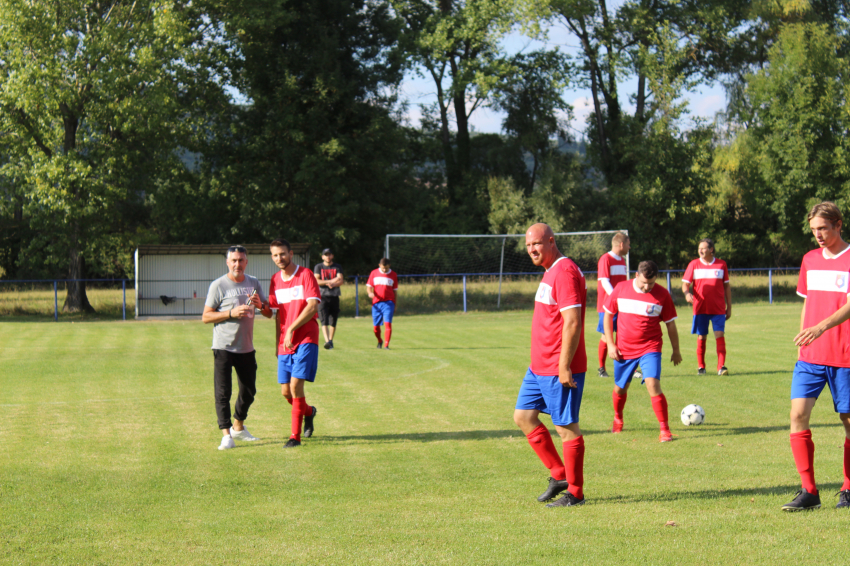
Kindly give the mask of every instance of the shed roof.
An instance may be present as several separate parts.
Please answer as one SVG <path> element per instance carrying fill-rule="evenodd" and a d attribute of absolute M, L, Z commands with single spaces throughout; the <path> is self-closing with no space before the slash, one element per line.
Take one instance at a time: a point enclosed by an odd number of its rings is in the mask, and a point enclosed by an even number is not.
<path fill-rule="evenodd" d="M 269 243 L 262 244 L 224 244 L 202 245 L 141 245 L 137 249 L 140 256 L 147 255 L 205 255 L 216 254 L 225 255 L 227 249 L 233 245 L 242 245 L 247 251 L 249 255 L 259 254 L 264 255 L 269 254 Z M 293 243 L 291 246 L 292 251 L 297 254 L 305 254 L 309 249 L 311 244 L 301 243 Z"/>

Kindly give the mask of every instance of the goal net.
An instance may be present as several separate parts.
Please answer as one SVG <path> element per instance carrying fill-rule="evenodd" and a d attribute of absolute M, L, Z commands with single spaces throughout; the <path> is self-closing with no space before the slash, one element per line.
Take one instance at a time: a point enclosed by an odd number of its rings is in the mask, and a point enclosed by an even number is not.
<path fill-rule="evenodd" d="M 401 276 L 415 277 L 421 280 L 428 278 L 456 278 L 464 276 L 489 277 L 499 282 L 496 305 L 500 307 L 502 300 L 502 280 L 540 274 L 544 269 L 534 266 L 526 251 L 524 234 L 479 235 L 459 235 L 437 234 L 422 235 L 400 234 L 387 234 L 385 241 L 385 256 L 391 260 L 393 270 Z M 599 258 L 611 248 L 611 240 L 617 230 L 603 231 L 556 233 L 555 237 L 560 251 L 573 260 L 586 273 L 596 272 Z M 628 255 L 626 261 L 628 270 Z"/>

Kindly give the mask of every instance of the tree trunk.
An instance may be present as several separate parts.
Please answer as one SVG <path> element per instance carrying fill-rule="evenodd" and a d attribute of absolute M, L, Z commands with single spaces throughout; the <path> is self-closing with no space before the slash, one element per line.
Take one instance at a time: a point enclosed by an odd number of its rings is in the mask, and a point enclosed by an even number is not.
<path fill-rule="evenodd" d="M 89 302 L 87 297 L 85 281 L 70 281 L 67 285 L 67 293 L 65 301 L 62 308 L 62 313 L 72 313 L 81 312 L 94 313 L 95 311 Z M 69 255 L 69 270 L 68 279 L 73 280 L 85 279 L 85 260 L 75 244 L 72 248 Z"/>

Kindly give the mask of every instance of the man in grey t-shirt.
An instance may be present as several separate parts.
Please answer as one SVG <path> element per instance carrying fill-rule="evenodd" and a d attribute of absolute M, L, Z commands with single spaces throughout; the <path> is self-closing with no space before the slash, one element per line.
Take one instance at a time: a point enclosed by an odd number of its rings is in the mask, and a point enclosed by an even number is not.
<path fill-rule="evenodd" d="M 241 246 L 233 246 L 227 249 L 226 262 L 228 273 L 212 282 L 207 294 L 202 319 L 205 324 L 213 323 L 214 382 L 216 413 L 223 436 L 219 451 L 235 447 L 234 440 L 257 441 L 243 425 L 256 393 L 256 361 L 253 343 L 253 328 L 255 308 L 262 309 L 264 316 L 272 311 L 264 307 L 267 301 L 263 288 L 255 277 L 244 273 L 248 262 L 246 249 Z M 239 392 L 234 408 L 233 419 L 231 423 L 230 400 L 232 393 L 232 369 L 236 370 Z"/>

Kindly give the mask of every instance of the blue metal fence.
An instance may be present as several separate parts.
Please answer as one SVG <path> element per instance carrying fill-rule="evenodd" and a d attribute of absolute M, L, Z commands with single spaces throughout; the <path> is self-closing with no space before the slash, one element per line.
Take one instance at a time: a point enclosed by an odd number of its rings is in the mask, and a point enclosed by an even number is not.
<path fill-rule="evenodd" d="M 122 286 L 122 319 L 126 321 L 126 291 L 127 283 L 134 280 L 124 279 L 58 279 L 54 280 L 0 280 L 0 284 L 6 284 L 39 283 L 43 284 L 48 283 L 52 283 L 54 295 L 54 320 L 58 322 L 58 283 L 84 282 L 107 282 L 116 283 L 121 282 Z"/>

